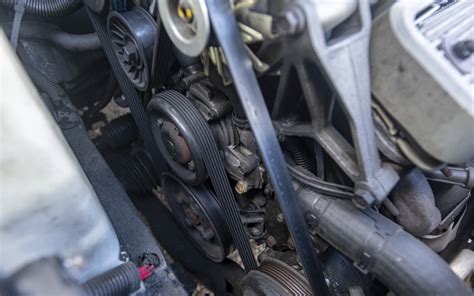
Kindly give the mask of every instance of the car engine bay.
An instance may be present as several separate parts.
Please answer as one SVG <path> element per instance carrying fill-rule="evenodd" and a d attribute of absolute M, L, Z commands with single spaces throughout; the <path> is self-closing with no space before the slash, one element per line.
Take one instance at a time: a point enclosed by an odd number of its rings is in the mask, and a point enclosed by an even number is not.
<path fill-rule="evenodd" d="M 474 184 L 474 2 L 470 0 L 343 0 L 0 0 L 1 119 L 0 130 L 0 295 L 450 295 L 472 295 L 474 262 L 474 203 L 470 195 Z"/>

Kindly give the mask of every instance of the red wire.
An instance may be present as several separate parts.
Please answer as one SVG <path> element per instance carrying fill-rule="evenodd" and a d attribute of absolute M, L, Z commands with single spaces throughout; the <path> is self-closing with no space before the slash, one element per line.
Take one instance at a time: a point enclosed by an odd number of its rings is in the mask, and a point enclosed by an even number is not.
<path fill-rule="evenodd" d="M 145 280 L 151 276 L 153 272 L 154 268 L 154 266 L 152 265 L 145 265 L 138 267 L 139 277 L 140 275 L 140 280 L 144 281 Z"/>

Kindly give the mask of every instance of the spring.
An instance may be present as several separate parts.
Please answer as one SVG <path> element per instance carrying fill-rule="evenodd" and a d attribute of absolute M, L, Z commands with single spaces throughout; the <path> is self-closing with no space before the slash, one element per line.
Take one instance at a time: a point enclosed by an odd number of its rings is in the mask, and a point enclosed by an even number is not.
<path fill-rule="evenodd" d="M 287 137 L 282 143 L 283 148 L 285 149 L 292 158 L 297 166 L 300 166 L 309 172 L 313 172 L 314 168 L 313 162 L 310 157 L 305 148 L 304 144 L 301 139 L 293 137 Z"/>

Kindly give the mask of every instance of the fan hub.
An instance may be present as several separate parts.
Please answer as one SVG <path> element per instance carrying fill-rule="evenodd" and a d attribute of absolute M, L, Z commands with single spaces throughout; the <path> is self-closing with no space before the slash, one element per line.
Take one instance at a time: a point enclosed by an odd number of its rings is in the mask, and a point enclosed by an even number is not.
<path fill-rule="evenodd" d="M 123 56 L 125 61 L 132 64 L 136 65 L 138 62 L 139 57 L 138 56 L 138 52 L 136 48 L 132 43 L 128 43 L 128 44 L 124 46 L 123 51 Z"/>

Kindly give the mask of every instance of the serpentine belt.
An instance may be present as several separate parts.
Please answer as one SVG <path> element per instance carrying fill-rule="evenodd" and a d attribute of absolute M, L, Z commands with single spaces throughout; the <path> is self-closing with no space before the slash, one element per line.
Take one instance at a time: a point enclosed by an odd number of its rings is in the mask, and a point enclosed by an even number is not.
<path fill-rule="evenodd" d="M 233 194 L 218 148 L 210 127 L 201 114 L 191 102 L 182 94 L 174 90 L 167 90 L 153 96 L 149 106 L 153 108 L 153 105 L 160 105 L 168 110 L 172 110 L 186 125 L 191 131 L 196 141 L 203 158 L 209 176 L 215 191 L 217 201 L 221 209 L 224 213 L 224 217 L 234 242 L 247 272 L 257 268 L 257 264 L 251 248 L 250 244 L 240 217 L 239 210 Z"/>
<path fill-rule="evenodd" d="M 150 154 L 153 161 L 153 164 L 159 175 L 167 170 L 167 164 L 160 152 L 154 140 L 153 135 L 149 126 L 146 114 L 139 96 L 136 90 L 122 69 L 113 50 L 111 42 L 109 38 L 106 25 L 107 23 L 106 16 L 97 14 L 85 5 L 85 8 L 98 35 L 110 64 L 121 89 L 126 98 L 130 108 L 132 116 L 137 126 L 145 146 Z"/>
<path fill-rule="evenodd" d="M 314 295 L 330 295 L 324 278 L 322 265 L 312 243 L 303 213 L 297 203 L 297 197 L 293 187 L 279 143 L 276 137 L 270 117 L 250 60 L 247 54 L 229 1 L 217 0 L 206 0 L 212 27 L 226 58 L 227 63 L 242 105 L 256 140 L 279 203 L 303 266 L 305 273 Z"/>
<path fill-rule="evenodd" d="M 224 212 L 228 226 L 235 244 L 239 252 L 246 271 L 257 269 L 257 264 L 255 259 L 241 220 L 237 205 L 234 198 L 218 149 L 209 127 L 200 114 L 197 116 L 192 112 L 198 112 L 194 107 L 187 99 L 183 100 L 176 99 L 177 95 L 170 91 L 158 95 L 169 99 L 189 122 L 195 122 L 189 126 L 196 128 L 195 137 L 199 139 L 200 145 L 203 151 L 203 156 L 217 196 L 218 203 Z M 127 98 L 134 119 L 147 148 L 150 152 L 159 173 L 165 172 L 167 169 L 164 165 L 166 162 L 158 149 L 149 126 L 147 118 L 138 94 L 131 83 L 123 72 L 113 50 L 107 33 L 105 16 L 99 15 L 95 13 L 86 7 L 89 16 L 94 27 L 97 32 L 121 89 Z"/>

